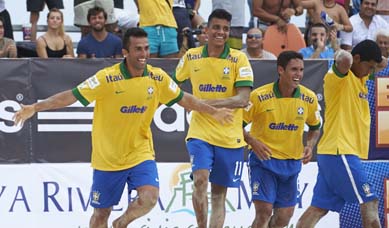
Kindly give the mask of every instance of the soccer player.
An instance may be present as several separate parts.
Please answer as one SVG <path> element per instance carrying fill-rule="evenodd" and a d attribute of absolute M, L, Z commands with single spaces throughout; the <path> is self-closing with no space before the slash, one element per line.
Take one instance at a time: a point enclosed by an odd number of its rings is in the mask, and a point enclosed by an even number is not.
<path fill-rule="evenodd" d="M 255 206 L 255 218 L 252 224 L 252 228 L 281 228 L 287 226 L 294 212 L 294 208 L 297 202 L 297 179 L 301 169 L 302 163 L 307 164 L 312 156 L 312 151 L 320 135 L 320 115 L 318 102 L 315 93 L 300 84 L 303 77 L 304 66 L 302 54 L 292 51 L 284 51 L 277 57 L 277 69 L 279 76 L 278 81 L 257 88 L 250 94 L 250 105 L 244 112 L 244 124 L 252 123 L 250 134 L 245 132 L 245 140 L 251 148 L 249 155 L 249 173 L 252 192 L 252 199 Z M 305 122 L 309 127 L 306 142 L 303 146 L 303 136 Z"/>
<path fill-rule="evenodd" d="M 225 123 L 232 121 L 232 112 L 228 109 L 217 109 L 200 101 L 190 94 L 183 92 L 171 78 L 162 70 L 146 64 L 149 53 L 149 46 L 146 32 L 139 28 L 132 28 L 127 31 L 123 39 L 123 53 L 126 57 L 124 61 L 101 70 L 72 90 L 65 91 L 52 96 L 41 102 L 30 105 L 24 105 L 14 116 L 15 124 L 22 123 L 29 118 L 36 112 L 68 106 L 78 100 L 85 105 L 95 101 L 92 137 L 92 165 L 94 169 L 90 203 L 95 208 L 90 221 L 90 228 L 107 227 L 107 221 L 113 206 L 119 202 L 126 183 L 127 183 L 130 195 L 131 190 L 137 190 L 138 198 L 130 204 L 124 214 L 113 222 L 113 228 L 123 228 L 133 221 L 149 212 L 156 204 L 159 194 L 159 183 L 150 127 L 153 116 L 160 103 L 170 105 L 177 103 L 186 108 L 206 113 L 220 122 Z"/>
<path fill-rule="evenodd" d="M 248 105 L 249 96 L 253 83 L 253 73 L 249 61 L 243 52 L 232 49 L 226 44 L 230 30 L 231 14 L 222 9 L 216 9 L 210 14 L 205 32 L 208 37 L 208 44 L 200 47 L 190 49 L 181 59 L 176 69 L 174 77 L 177 82 L 182 82 L 190 78 L 193 95 L 216 107 L 225 107 L 234 109 L 234 120 L 232 124 L 222 125 L 218 123 L 207 114 L 197 112 L 193 113 L 187 137 L 187 147 L 192 165 L 194 188 L 192 200 L 199 228 L 207 227 L 208 204 L 207 189 L 209 180 L 211 184 L 211 210 L 210 227 L 222 227 L 225 217 L 225 203 L 227 187 L 239 187 L 244 158 L 243 149 L 245 145 L 242 126 L 242 109 Z"/>
<path fill-rule="evenodd" d="M 378 202 L 376 193 L 369 183 L 366 173 L 360 159 L 367 159 L 368 155 L 370 124 L 369 104 L 367 98 L 368 91 L 366 85 L 369 75 L 377 66 L 383 60 L 380 49 L 374 41 L 364 40 L 355 46 L 351 53 L 341 50 L 335 53 L 335 63 L 332 68 L 324 77 L 324 95 L 326 107 L 325 114 L 324 133 L 318 145 L 317 159 L 319 170 L 311 204 L 298 221 L 297 228 L 313 228 L 320 219 L 330 211 L 340 212 L 345 203 L 359 203 L 363 227 L 368 228 L 377 228 L 381 227 L 378 215 Z"/>

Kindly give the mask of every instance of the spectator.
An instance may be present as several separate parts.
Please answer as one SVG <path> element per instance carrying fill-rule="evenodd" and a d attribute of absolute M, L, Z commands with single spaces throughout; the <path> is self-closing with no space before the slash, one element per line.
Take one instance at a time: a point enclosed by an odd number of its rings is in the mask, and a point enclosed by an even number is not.
<path fill-rule="evenodd" d="M 350 14 L 350 15 L 354 15 L 358 13 L 359 13 L 360 10 L 361 0 L 352 0 L 352 8 Z"/>
<path fill-rule="evenodd" d="M 177 24 L 174 17 L 172 8 L 173 0 L 165 0 L 167 1 L 159 0 L 139 0 L 134 0 L 137 6 L 140 17 L 140 25 L 148 34 L 149 43 L 150 47 L 150 57 L 153 58 L 161 57 L 164 58 L 173 58 L 178 56 L 179 49 L 177 41 Z"/>
<path fill-rule="evenodd" d="M 31 41 L 36 41 L 37 33 L 37 23 L 39 19 L 39 14 L 44 8 L 46 2 L 48 9 L 50 10 L 54 8 L 61 9 L 65 8 L 64 7 L 63 2 L 62 0 L 27 0 L 27 9 L 30 13 L 31 33 Z"/>
<path fill-rule="evenodd" d="M 252 28 L 248 30 L 246 38 L 246 43 L 247 47 L 241 50 L 247 55 L 248 59 L 255 59 L 253 58 L 260 59 L 277 59 L 277 58 L 274 54 L 263 49 L 263 42 L 262 44 L 263 39 L 263 35 L 261 30 L 257 28 Z"/>
<path fill-rule="evenodd" d="M 348 16 L 350 9 L 350 0 L 336 0 L 336 4 L 337 3 L 342 6 L 345 10 Z"/>
<path fill-rule="evenodd" d="M 114 33 L 118 31 L 117 20 L 115 16 L 114 9 L 114 0 L 74 0 L 74 25 L 80 27 L 81 33 L 82 38 L 91 32 L 91 28 L 89 22 L 87 19 L 87 14 L 91 8 L 98 7 L 103 8 L 107 15 L 105 27 L 108 32 Z M 119 7 L 121 7 L 123 2 L 115 1 L 115 4 Z"/>
<path fill-rule="evenodd" d="M 13 40 L 14 39 L 13 34 L 13 30 L 12 25 L 11 18 L 8 11 L 7 10 L 5 6 L 5 0 L 0 0 L 0 17 L 4 18 L 3 19 L 4 33 L 4 37 L 5 37 L 9 38 Z"/>
<path fill-rule="evenodd" d="M 388 24 L 389 24 L 389 1 L 387 0 L 379 0 L 377 3 L 377 15 L 379 15 L 384 19 L 385 19 Z"/>
<path fill-rule="evenodd" d="M 230 13 L 231 13 L 232 17 L 230 31 L 229 40 L 228 38 L 227 44 L 232 48 L 239 50 L 241 50 L 243 46 L 242 37 L 243 33 L 243 29 L 245 25 L 245 10 L 244 6 L 246 6 L 239 1 L 221 0 L 212 0 L 212 8 L 213 10 L 218 9 L 223 9 Z"/>
<path fill-rule="evenodd" d="M 358 14 L 354 15 L 350 18 L 351 23 L 353 27 L 353 31 L 348 33 L 342 31 L 340 35 L 341 41 L 341 48 L 347 50 L 351 50 L 355 45 L 364 40 L 368 39 L 373 40 L 376 32 L 378 28 L 384 28 L 389 29 L 389 26 L 387 22 L 379 16 L 376 13 L 377 0 L 362 0 L 361 3 L 360 11 Z"/>
<path fill-rule="evenodd" d="M 70 57 L 73 58 L 74 56 L 73 46 L 72 39 L 64 32 L 64 28 L 63 13 L 59 10 L 55 8 L 52 8 L 47 15 L 47 32 L 41 36 L 37 39 L 36 48 L 37 53 L 38 57 L 45 58 L 53 57 L 56 58 Z"/>
<path fill-rule="evenodd" d="M 87 19 L 91 27 L 91 33 L 82 38 L 78 45 L 77 49 L 77 53 L 79 58 L 119 58 L 123 57 L 122 54 L 122 43 L 120 38 L 113 34 L 109 32 L 105 29 L 105 24 L 107 20 L 107 14 L 102 7 L 95 7 L 88 10 Z"/>
<path fill-rule="evenodd" d="M 177 39 L 178 47 L 181 49 L 183 41 L 183 36 L 186 36 L 187 40 L 186 44 L 186 48 L 191 48 L 195 47 L 194 39 L 192 35 L 191 24 L 191 22 L 188 11 L 185 4 L 185 0 L 174 0 L 173 3 L 173 14 L 178 27 L 177 29 L 178 33 Z M 186 28 L 185 30 L 183 29 Z"/>
<path fill-rule="evenodd" d="M 311 45 L 307 47 L 300 49 L 300 53 L 303 55 L 304 59 L 332 59 L 337 48 L 337 41 L 336 32 L 332 29 L 329 35 L 329 29 L 322 23 L 318 23 L 311 26 L 308 39 L 310 40 Z M 331 47 L 328 47 L 327 44 L 328 39 L 330 39 Z"/>
<path fill-rule="evenodd" d="M 192 28 L 196 28 L 200 25 L 204 23 L 205 20 L 201 16 L 199 13 L 199 9 L 201 4 L 201 0 L 185 0 L 186 7 L 189 13 L 191 22 L 192 24 Z"/>
<path fill-rule="evenodd" d="M 289 23 L 291 16 L 295 15 L 298 16 L 303 13 L 303 9 L 301 5 L 299 0 L 283 0 L 281 5 L 279 1 L 269 0 L 253 0 L 253 16 L 258 17 L 260 29 L 265 32 L 269 25 L 276 24 L 278 28 L 278 30 L 282 32 L 286 32 L 287 26 L 285 26 Z"/>
<path fill-rule="evenodd" d="M 4 20 L 1 16 L 0 19 L 0 58 L 17 58 L 17 49 L 14 40 L 10 39 L 11 38 L 4 37 L 4 30 L 5 32 L 4 25 Z"/>

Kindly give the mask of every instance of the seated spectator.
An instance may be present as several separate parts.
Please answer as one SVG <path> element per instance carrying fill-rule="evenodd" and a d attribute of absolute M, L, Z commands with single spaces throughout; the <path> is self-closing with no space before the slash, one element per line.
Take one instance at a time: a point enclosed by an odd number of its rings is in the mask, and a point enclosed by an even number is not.
<path fill-rule="evenodd" d="M 89 22 L 87 19 L 87 14 L 91 8 L 98 7 L 103 8 L 107 15 L 106 20 L 105 27 L 108 32 L 115 33 L 118 31 L 117 18 L 116 20 L 114 9 L 114 2 L 119 8 L 123 5 L 121 1 L 105 0 L 84 0 L 80 1 L 74 0 L 74 26 L 80 27 L 81 33 L 82 38 L 91 32 L 91 28 Z"/>
<path fill-rule="evenodd" d="M 17 58 L 17 49 L 14 40 L 4 37 L 4 20 L 1 16 L 0 18 L 0 58 Z"/>
<path fill-rule="evenodd" d="M 3 19 L 4 33 L 4 37 L 9 38 L 13 40 L 14 39 L 13 35 L 13 31 L 11 19 L 10 15 L 5 6 L 5 0 L 0 0 L 0 17 L 4 18 Z"/>
<path fill-rule="evenodd" d="M 107 20 L 107 14 L 102 7 L 95 7 L 88 10 L 87 19 L 91 27 L 91 33 L 82 38 L 78 45 L 77 50 L 78 58 L 122 58 L 122 44 L 121 39 L 117 36 L 109 32 L 105 28 L 105 24 Z"/>
<path fill-rule="evenodd" d="M 185 4 L 185 0 L 173 0 L 173 13 L 175 20 L 177 24 L 177 43 L 179 48 L 183 47 L 182 46 L 183 40 L 183 36 L 186 36 L 187 40 L 186 48 L 191 48 L 195 47 L 195 44 L 193 36 L 192 37 L 191 23 L 188 11 Z"/>
<path fill-rule="evenodd" d="M 360 9 L 359 13 L 354 15 L 350 17 L 350 21 L 353 27 L 353 31 L 348 33 L 346 32 L 341 32 L 340 36 L 341 40 L 341 48 L 346 50 L 350 50 L 359 43 L 364 40 L 368 39 L 373 41 L 377 30 L 380 28 L 384 28 L 389 29 L 389 24 L 381 17 L 376 14 L 377 0 L 362 0 L 361 2 Z"/>
<path fill-rule="evenodd" d="M 62 0 L 27 0 L 27 9 L 30 13 L 31 33 L 31 41 L 36 41 L 37 31 L 37 23 L 39 19 L 39 15 L 40 11 L 43 11 L 46 2 L 48 9 L 50 10 L 54 8 L 61 9 L 65 8 L 64 7 L 63 2 Z"/>
<path fill-rule="evenodd" d="M 64 33 L 64 28 L 63 13 L 59 10 L 55 8 L 52 8 L 47 15 L 47 32 L 41 36 L 37 39 L 36 48 L 37 53 L 38 57 L 43 58 L 66 58 L 64 57 L 73 58 L 74 56 L 73 46 L 72 39 L 68 35 Z"/>
<path fill-rule="evenodd" d="M 376 43 L 377 43 L 381 50 L 382 56 L 386 57 L 384 58 L 389 58 L 389 30 L 384 28 L 380 28 L 382 29 L 377 30 L 375 38 Z M 374 75 L 379 76 L 385 76 L 389 77 L 389 63 L 385 68 L 375 73 L 377 74 Z"/>
<path fill-rule="evenodd" d="M 263 39 L 262 32 L 260 29 L 256 28 L 251 28 L 247 33 L 246 39 L 246 43 L 247 47 L 241 50 L 247 55 L 248 59 L 277 59 L 277 58 L 274 54 L 263 49 L 263 42 L 262 44 Z"/>
<path fill-rule="evenodd" d="M 267 27 L 270 25 L 276 24 L 280 32 L 286 32 L 287 28 L 287 24 L 289 23 L 290 19 L 293 15 L 298 16 L 303 14 L 303 9 L 300 3 L 300 0 L 283 0 L 281 6 L 279 1 L 269 0 L 253 0 L 253 16 L 258 17 L 260 25 L 260 29 L 262 29 L 262 31 L 266 31 Z"/>
<path fill-rule="evenodd" d="M 335 51 L 338 49 L 336 33 L 333 29 L 330 34 L 328 29 L 323 23 L 318 23 L 311 26 L 308 39 L 310 40 L 311 45 L 307 47 L 301 49 L 299 52 L 303 55 L 304 59 L 333 59 Z M 331 47 L 327 46 L 328 39 L 330 39 Z"/>

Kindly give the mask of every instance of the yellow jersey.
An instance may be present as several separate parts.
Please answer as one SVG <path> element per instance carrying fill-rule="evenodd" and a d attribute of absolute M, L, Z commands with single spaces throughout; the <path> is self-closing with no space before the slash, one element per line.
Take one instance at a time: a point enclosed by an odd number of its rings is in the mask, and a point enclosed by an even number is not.
<path fill-rule="evenodd" d="M 183 82 L 189 78 L 191 82 L 193 95 L 200 99 L 209 99 L 228 98 L 237 94 L 236 87 L 253 87 L 253 72 L 250 64 L 246 56 L 243 52 L 230 48 L 226 44 L 222 54 L 217 58 L 208 56 L 207 45 L 188 50 L 186 54 L 181 59 L 172 78 L 177 82 Z M 234 119 L 232 124 L 222 125 L 209 115 L 193 111 L 188 132 L 187 138 L 196 138 L 207 142 L 213 145 L 228 148 L 238 148 L 246 145 L 244 141 L 242 125 L 243 109 L 234 109 Z"/>
<path fill-rule="evenodd" d="M 114 65 L 101 70 L 94 75 L 77 86 L 72 91 L 76 98 L 85 106 L 94 100 L 95 103 L 92 132 L 92 157 L 91 159 L 92 167 L 99 170 L 110 171 L 121 170 L 133 167 L 146 160 L 154 160 L 155 156 L 154 153 L 152 137 L 150 126 L 154 114 L 160 103 L 171 105 L 179 101 L 182 97 L 183 93 L 176 83 L 161 69 L 147 65 L 141 77 L 132 77 L 126 68 L 125 61 Z"/>
<path fill-rule="evenodd" d="M 267 84 L 256 89 L 250 94 L 250 106 L 244 112 L 244 123 L 252 123 L 250 133 L 254 137 L 263 143 L 271 149 L 273 158 L 280 159 L 293 159 L 297 160 L 302 158 L 304 149 L 303 140 L 304 127 L 306 122 L 310 130 L 316 130 L 320 128 L 321 122 L 319 107 L 315 93 L 300 84 L 294 92 L 293 97 L 282 97 L 278 85 L 278 81 L 273 83 Z"/>
<path fill-rule="evenodd" d="M 172 6 L 173 4 L 173 0 L 138 0 L 138 6 L 140 14 L 139 25 L 141 27 L 151 26 L 164 25 L 162 26 L 177 28 L 177 24 L 173 14 L 173 10 Z"/>
<path fill-rule="evenodd" d="M 342 154 L 347 154 L 356 155 L 363 159 L 368 157 L 370 122 L 369 106 L 367 97 L 368 91 L 366 83 L 369 77 L 357 78 L 350 69 L 346 76 L 337 71 L 334 65 L 324 77 L 324 83 L 325 113 L 324 120 L 323 135 L 318 145 L 318 154 L 329 154 L 333 155 Z"/>

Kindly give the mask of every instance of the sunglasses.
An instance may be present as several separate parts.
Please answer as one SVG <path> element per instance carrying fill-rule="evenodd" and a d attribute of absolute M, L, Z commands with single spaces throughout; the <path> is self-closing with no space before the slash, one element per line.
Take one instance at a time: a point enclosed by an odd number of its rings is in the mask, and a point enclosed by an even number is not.
<path fill-rule="evenodd" d="M 253 38 L 257 39 L 261 39 L 262 37 L 262 35 L 258 34 L 247 34 L 247 38 L 249 39 L 253 39 Z"/>

